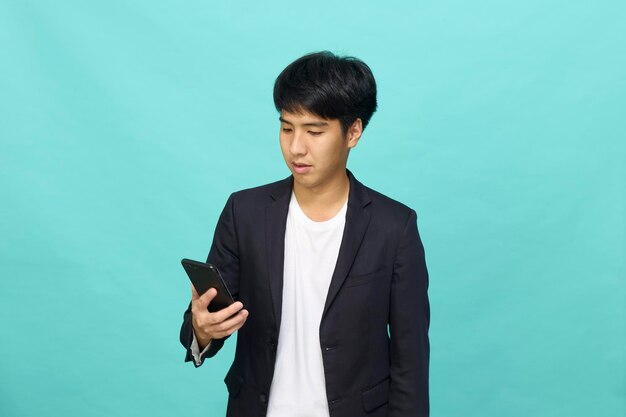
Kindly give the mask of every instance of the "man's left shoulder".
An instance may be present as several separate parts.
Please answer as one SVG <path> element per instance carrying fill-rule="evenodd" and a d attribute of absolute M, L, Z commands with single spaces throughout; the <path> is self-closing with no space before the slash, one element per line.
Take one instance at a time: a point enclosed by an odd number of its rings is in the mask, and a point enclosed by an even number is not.
<path fill-rule="evenodd" d="M 417 217 L 415 210 L 405 204 L 367 186 L 363 185 L 371 201 L 367 208 L 367 209 L 371 216 L 387 224 L 392 224 L 403 228 L 407 223 L 411 216 Z"/>

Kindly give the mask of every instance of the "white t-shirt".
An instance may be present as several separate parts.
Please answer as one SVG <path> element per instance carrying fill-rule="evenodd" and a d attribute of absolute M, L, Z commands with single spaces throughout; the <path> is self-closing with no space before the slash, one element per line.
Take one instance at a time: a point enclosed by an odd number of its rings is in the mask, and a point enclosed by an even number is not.
<path fill-rule="evenodd" d="M 319 335 L 319 326 L 331 279 L 335 268 L 344 229 L 347 206 L 347 200 L 335 216 L 327 221 L 319 222 L 313 221 L 304 214 L 292 192 L 286 224 L 284 262 L 282 313 L 275 368 L 269 399 L 267 417 L 328 417 L 329 413 L 326 394 L 323 364 Z M 200 352 L 194 334 L 191 349 L 197 365 L 200 363 L 200 356 L 206 352 L 210 345 Z"/>
<path fill-rule="evenodd" d="M 292 192 L 287 219 L 285 241 L 282 314 L 274 375 L 269 397 L 267 417 L 328 417 L 329 413 L 326 394 L 324 372 L 319 335 L 319 326 L 331 279 L 336 263 L 344 229 L 347 202 L 333 218 L 322 222 L 316 222 L 305 216 Z"/>

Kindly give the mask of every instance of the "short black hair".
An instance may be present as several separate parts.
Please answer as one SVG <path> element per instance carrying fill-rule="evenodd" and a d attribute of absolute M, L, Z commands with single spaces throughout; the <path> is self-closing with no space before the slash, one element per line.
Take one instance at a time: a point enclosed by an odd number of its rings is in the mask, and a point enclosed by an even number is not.
<path fill-rule="evenodd" d="M 339 119 L 344 135 L 355 120 L 361 117 L 363 130 L 367 126 L 377 107 L 376 91 L 376 84 L 371 69 L 364 62 L 357 58 L 349 56 L 340 57 L 329 51 L 321 51 L 304 55 L 287 66 L 276 79 L 273 93 L 274 103 L 278 112 L 284 110 L 293 113 L 300 113 L 304 110 L 317 115 L 325 119 Z"/>

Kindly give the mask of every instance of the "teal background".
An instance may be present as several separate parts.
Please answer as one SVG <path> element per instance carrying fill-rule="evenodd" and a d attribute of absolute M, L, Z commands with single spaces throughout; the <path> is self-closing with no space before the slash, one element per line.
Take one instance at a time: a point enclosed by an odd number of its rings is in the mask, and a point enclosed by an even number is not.
<path fill-rule="evenodd" d="M 0 416 L 222 416 L 228 399 L 222 380 L 233 357 L 234 340 L 200 369 L 187 362 L 177 336 L 191 292 L 180 258 L 206 259 L 218 215 L 230 192 L 287 177 L 278 144 L 278 122 L 271 95 L 274 78 L 287 64 L 305 53 L 325 49 L 362 58 L 372 68 L 379 87 L 379 108 L 348 163 L 360 181 L 416 209 L 430 273 L 431 327 L 431 410 L 434 417 L 475 416 L 620 417 L 626 415 L 625 162 L 626 3 L 619 1 L 467 1 L 369 3 L 361 1 L 275 2 L 136 1 L 0 1 Z"/>

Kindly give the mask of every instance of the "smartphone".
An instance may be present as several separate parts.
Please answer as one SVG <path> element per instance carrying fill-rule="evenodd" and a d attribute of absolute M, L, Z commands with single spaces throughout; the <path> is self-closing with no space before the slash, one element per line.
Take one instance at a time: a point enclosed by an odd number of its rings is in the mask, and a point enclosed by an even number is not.
<path fill-rule="evenodd" d="M 181 263 L 199 295 L 201 295 L 211 288 L 217 288 L 217 294 L 214 299 L 210 302 L 208 308 L 209 312 L 216 312 L 234 303 L 234 299 L 229 291 L 218 270 L 214 265 L 187 259 L 182 259 Z"/>

